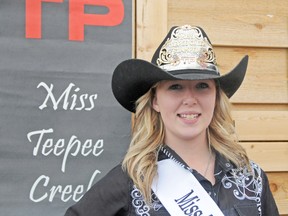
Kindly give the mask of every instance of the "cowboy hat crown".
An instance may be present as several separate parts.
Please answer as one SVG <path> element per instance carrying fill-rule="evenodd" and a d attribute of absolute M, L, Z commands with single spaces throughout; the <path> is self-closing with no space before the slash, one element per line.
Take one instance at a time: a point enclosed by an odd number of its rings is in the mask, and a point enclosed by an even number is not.
<path fill-rule="evenodd" d="M 155 52 L 152 58 L 151 62 L 139 59 L 131 59 L 121 62 L 115 69 L 112 78 L 112 90 L 115 97 L 122 106 L 131 112 L 135 112 L 135 102 L 151 88 L 156 83 L 163 80 L 194 80 L 213 79 L 217 80 L 221 88 L 229 98 L 235 93 L 240 86 L 244 78 L 246 72 L 248 61 L 248 56 L 244 56 L 238 65 L 231 71 L 225 75 L 221 76 L 217 66 L 215 53 L 208 37 L 202 28 L 195 26 L 185 25 L 172 27 L 165 38 Z"/>

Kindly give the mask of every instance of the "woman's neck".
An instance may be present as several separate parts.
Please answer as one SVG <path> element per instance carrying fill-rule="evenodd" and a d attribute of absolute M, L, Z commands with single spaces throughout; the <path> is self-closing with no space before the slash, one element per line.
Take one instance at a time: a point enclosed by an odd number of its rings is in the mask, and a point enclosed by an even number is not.
<path fill-rule="evenodd" d="M 182 140 L 170 139 L 166 139 L 166 145 L 167 145 L 176 152 L 189 167 L 195 170 L 201 174 L 206 178 L 207 178 L 213 185 L 215 181 L 214 177 L 214 173 L 215 157 L 209 145 L 206 137 L 206 133 L 203 134 L 205 135 L 199 136 L 195 139 L 191 140 Z"/>
<path fill-rule="evenodd" d="M 203 133 L 193 139 L 191 139 L 187 140 L 174 137 L 166 137 L 165 141 L 166 145 L 167 145 L 172 149 L 186 162 L 188 162 L 185 160 L 190 160 L 194 159 L 198 161 L 202 158 L 203 158 L 207 157 L 210 153 L 210 151 L 206 135 L 206 131 L 203 132 Z"/>

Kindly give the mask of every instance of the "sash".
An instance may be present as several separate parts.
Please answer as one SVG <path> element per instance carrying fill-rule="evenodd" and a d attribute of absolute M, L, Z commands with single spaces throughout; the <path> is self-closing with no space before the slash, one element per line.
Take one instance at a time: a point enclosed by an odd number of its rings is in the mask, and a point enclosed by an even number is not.
<path fill-rule="evenodd" d="M 189 170 L 185 169 L 179 164 L 170 159 L 166 159 L 158 162 L 158 176 L 153 179 L 152 189 L 162 203 L 170 214 L 172 216 L 224 216 L 220 209 L 213 200 L 208 194 L 195 177 Z"/>

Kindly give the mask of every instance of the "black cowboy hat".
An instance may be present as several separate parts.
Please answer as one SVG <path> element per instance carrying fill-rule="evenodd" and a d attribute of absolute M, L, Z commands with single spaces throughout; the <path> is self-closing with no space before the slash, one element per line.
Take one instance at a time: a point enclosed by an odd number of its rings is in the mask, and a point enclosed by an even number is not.
<path fill-rule="evenodd" d="M 131 112 L 135 112 L 135 102 L 151 88 L 156 83 L 163 80 L 194 80 L 213 79 L 217 80 L 221 88 L 229 98 L 235 93 L 240 86 L 244 78 L 246 72 L 248 61 L 248 55 L 244 56 L 238 65 L 230 72 L 221 77 L 217 67 L 215 54 L 210 41 L 205 32 L 199 27 L 185 25 L 172 27 L 168 34 L 158 48 L 153 56 L 151 63 L 147 61 L 139 59 L 131 59 L 121 62 L 114 71 L 112 78 L 112 90 L 115 97 L 122 106 Z"/>

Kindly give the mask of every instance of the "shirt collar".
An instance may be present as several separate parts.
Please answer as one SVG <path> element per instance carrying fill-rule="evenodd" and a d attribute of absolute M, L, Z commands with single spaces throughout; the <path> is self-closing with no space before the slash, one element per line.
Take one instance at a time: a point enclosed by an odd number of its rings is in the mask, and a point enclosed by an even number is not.
<path fill-rule="evenodd" d="M 215 176 L 223 176 L 220 174 L 225 174 L 229 172 L 234 168 L 235 168 L 235 165 L 229 161 L 229 160 L 219 153 L 220 152 L 214 151 L 216 152 L 216 156 L 215 167 L 214 172 Z M 181 157 L 172 149 L 168 146 L 166 145 L 162 145 L 159 152 L 158 159 L 160 161 L 166 159 L 171 159 L 177 163 L 190 170 L 192 170 L 191 169 Z"/>
<path fill-rule="evenodd" d="M 216 158 L 214 171 L 214 175 L 216 179 L 222 179 L 223 176 L 228 173 L 233 169 L 236 167 L 233 163 L 223 156 L 223 155 L 216 151 Z"/>

